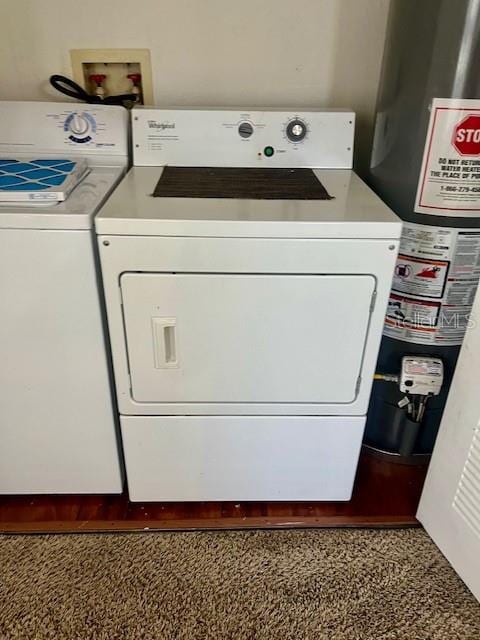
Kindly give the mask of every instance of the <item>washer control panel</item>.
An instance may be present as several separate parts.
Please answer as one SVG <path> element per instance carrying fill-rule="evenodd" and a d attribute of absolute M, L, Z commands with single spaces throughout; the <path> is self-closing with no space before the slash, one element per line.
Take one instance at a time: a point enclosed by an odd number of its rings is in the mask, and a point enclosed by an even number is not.
<path fill-rule="evenodd" d="M 123 107 L 115 106 L 64 103 L 16 102 L 0 101 L 0 143 L 2 147 L 2 153 L 24 153 L 28 151 L 28 155 L 39 154 L 58 154 L 62 157 L 73 154 L 104 156 L 117 156 L 126 157 L 128 153 L 128 113 Z"/>
<path fill-rule="evenodd" d="M 134 164 L 138 166 L 160 166 L 167 164 L 178 166 L 227 166 L 238 167 L 266 166 L 279 167 L 352 168 L 354 126 L 355 118 L 353 112 L 330 110 L 293 111 L 273 110 L 268 111 L 224 109 L 165 109 L 137 108 L 132 111 L 133 129 Z"/>

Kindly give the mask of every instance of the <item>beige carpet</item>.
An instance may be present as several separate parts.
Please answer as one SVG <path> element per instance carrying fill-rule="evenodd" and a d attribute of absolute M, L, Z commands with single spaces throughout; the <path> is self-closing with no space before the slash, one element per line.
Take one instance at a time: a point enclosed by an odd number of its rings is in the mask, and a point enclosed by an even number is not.
<path fill-rule="evenodd" d="M 121 639 L 322 640 L 391 640 L 480 640 L 480 607 L 421 529 L 403 530 L 330 530 L 123 534 L 0 537 L 0 639 L 111 640 Z"/>

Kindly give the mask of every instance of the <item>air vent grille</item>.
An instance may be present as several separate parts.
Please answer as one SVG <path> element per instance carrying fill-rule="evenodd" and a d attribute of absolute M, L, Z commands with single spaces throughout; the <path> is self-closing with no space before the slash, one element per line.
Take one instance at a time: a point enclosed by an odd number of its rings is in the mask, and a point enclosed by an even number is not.
<path fill-rule="evenodd" d="M 477 426 L 463 471 L 460 480 L 453 503 L 453 507 L 465 520 L 480 538 L 480 426 Z"/>

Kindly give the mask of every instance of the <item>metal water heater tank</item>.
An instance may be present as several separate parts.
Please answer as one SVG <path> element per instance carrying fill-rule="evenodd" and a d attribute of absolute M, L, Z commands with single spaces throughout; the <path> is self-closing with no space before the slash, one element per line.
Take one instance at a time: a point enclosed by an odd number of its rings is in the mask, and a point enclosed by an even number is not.
<path fill-rule="evenodd" d="M 480 0 L 392 0 L 377 107 L 371 165 L 367 180 L 384 201 L 404 220 L 404 230 L 384 330 L 377 371 L 398 373 L 403 355 L 418 354 L 438 356 L 444 361 L 446 380 L 442 393 L 430 400 L 415 448 L 415 453 L 428 453 L 432 450 L 480 275 Z M 366 443 L 393 452 L 398 452 L 402 433 L 401 410 L 396 406 L 403 396 L 397 385 L 375 381 L 366 433 Z"/>

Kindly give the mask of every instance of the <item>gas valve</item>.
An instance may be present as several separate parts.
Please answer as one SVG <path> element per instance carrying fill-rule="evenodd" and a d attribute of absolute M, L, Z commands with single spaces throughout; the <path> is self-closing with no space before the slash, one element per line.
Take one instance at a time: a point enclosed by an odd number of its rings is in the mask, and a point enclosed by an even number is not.
<path fill-rule="evenodd" d="M 400 374 L 375 374 L 374 379 L 397 383 L 401 392 L 406 394 L 398 403 L 399 408 L 406 408 L 407 414 L 414 421 L 420 423 L 424 415 L 428 398 L 439 394 L 443 385 L 444 375 L 443 361 L 438 357 L 411 355 L 402 357 Z"/>

